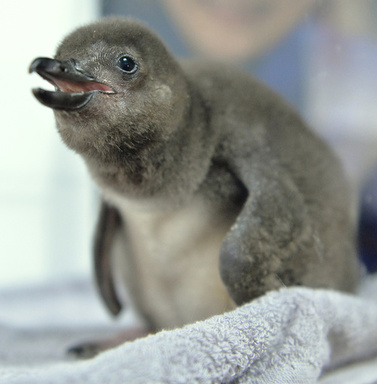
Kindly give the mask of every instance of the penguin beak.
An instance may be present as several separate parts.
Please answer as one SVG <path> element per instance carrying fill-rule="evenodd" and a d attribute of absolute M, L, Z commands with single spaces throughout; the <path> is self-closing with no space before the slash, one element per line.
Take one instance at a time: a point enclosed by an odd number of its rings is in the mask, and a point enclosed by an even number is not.
<path fill-rule="evenodd" d="M 37 58 L 31 64 L 29 68 L 29 73 L 35 72 L 55 86 L 56 91 L 49 91 L 39 88 L 33 89 L 34 96 L 45 106 L 58 110 L 76 110 L 85 106 L 91 99 L 94 93 L 98 92 L 111 94 L 115 91 L 107 85 L 97 81 L 89 74 L 76 66 L 74 60 L 60 61 L 48 58 Z"/>

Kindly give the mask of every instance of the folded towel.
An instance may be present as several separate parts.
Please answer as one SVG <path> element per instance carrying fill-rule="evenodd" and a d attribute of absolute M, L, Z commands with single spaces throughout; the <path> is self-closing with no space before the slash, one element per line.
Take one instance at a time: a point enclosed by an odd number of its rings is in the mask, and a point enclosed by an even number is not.
<path fill-rule="evenodd" d="M 304 288 L 286 288 L 268 294 L 231 312 L 174 330 L 164 331 L 133 342 L 128 342 L 114 349 L 105 352 L 92 359 L 84 361 L 47 361 L 17 361 L 16 357 L 11 358 L 4 350 L 12 340 L 23 344 L 21 334 L 26 329 L 15 327 L 0 328 L 0 383 L 19 384 L 41 384 L 86 383 L 90 384 L 147 383 L 288 383 L 377 383 L 377 299 L 374 294 L 377 288 L 377 275 L 366 279 L 358 295 L 350 295 L 334 291 Z M 41 332 L 33 335 L 29 329 L 28 337 L 34 339 L 35 349 L 44 340 Z M 29 340 L 29 354 L 33 353 Z"/>

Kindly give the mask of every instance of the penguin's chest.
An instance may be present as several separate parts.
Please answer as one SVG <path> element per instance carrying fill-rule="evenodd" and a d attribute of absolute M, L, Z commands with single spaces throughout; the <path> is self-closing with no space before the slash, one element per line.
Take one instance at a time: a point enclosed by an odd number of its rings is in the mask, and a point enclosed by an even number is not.
<path fill-rule="evenodd" d="M 232 224 L 229 219 L 213 214 L 203 201 L 194 201 L 187 206 L 176 211 L 162 212 L 150 212 L 138 209 L 134 209 L 128 204 L 123 204 L 119 208 L 124 216 L 127 223 L 127 235 L 132 255 L 132 289 L 137 306 L 149 317 L 154 325 L 159 328 L 174 327 L 206 318 L 234 308 L 234 304 L 230 298 L 219 276 L 218 259 L 220 247 L 223 239 Z"/>

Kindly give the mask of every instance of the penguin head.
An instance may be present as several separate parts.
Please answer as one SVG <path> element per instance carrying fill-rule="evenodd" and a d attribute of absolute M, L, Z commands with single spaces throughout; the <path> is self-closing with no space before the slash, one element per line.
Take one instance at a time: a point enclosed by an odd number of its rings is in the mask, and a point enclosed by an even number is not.
<path fill-rule="evenodd" d="M 110 148 L 130 149 L 140 145 L 144 145 L 151 140 L 161 140 L 175 130 L 188 107 L 189 99 L 185 77 L 178 63 L 158 37 L 154 33 L 137 21 L 120 18 L 107 18 L 78 29 L 65 38 L 58 48 L 54 59 L 40 58 L 34 60 L 30 67 L 30 72 L 36 72 L 55 86 L 55 91 L 47 91 L 39 88 L 33 90 L 34 95 L 43 104 L 53 109 L 56 115 L 57 127 L 67 145 L 81 153 L 96 149 L 103 154 Z"/>

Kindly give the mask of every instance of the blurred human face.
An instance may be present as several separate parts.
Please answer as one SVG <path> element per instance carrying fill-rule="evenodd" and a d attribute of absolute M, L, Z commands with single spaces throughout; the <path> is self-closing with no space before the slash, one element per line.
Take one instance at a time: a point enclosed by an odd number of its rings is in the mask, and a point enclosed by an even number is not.
<path fill-rule="evenodd" d="M 297 24 L 309 10 L 316 0 L 164 0 L 166 6 L 176 24 L 182 31 L 192 48 L 206 56 L 221 60 L 240 60 L 256 57 L 275 44 Z"/>

